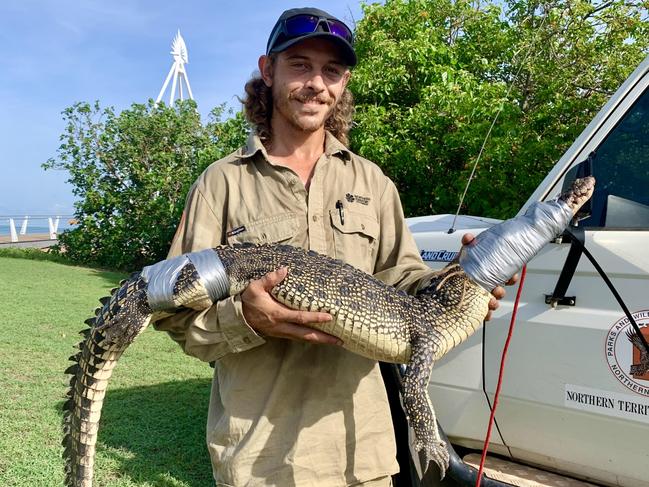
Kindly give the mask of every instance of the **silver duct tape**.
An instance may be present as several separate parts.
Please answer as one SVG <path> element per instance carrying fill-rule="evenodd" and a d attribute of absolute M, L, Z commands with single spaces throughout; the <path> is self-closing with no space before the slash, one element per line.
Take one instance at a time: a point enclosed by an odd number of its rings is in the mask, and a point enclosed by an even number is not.
<path fill-rule="evenodd" d="M 172 311 L 177 308 L 173 301 L 173 287 L 177 280 L 178 275 L 181 270 L 189 261 L 187 255 L 182 255 L 176 257 L 164 260 L 143 269 L 141 276 L 147 283 L 147 297 L 148 303 L 152 311 Z"/>
<path fill-rule="evenodd" d="M 213 303 L 229 294 L 229 281 L 221 260 L 213 250 L 206 249 L 201 251 L 186 254 L 159 262 L 153 265 L 144 268 L 141 275 L 147 283 L 147 295 L 148 303 L 152 311 L 172 311 L 177 308 L 173 300 L 173 289 L 179 274 L 183 267 L 191 262 L 196 270 L 202 283 L 206 289 Z"/>
<path fill-rule="evenodd" d="M 194 266 L 199 274 L 203 284 L 207 290 L 209 295 L 213 302 L 223 298 L 229 295 L 229 280 L 226 273 L 225 268 L 221 260 L 214 250 L 210 249 L 206 249 L 201 251 L 187 254 L 187 256 Z"/>
<path fill-rule="evenodd" d="M 560 200 L 546 202 L 539 202 L 532 205 L 524 215 L 506 221 L 492 227 L 477 236 L 473 245 L 463 247 L 459 259 L 460 267 L 476 282 L 488 291 L 505 283 L 548 243 L 565 229 L 573 217 L 573 212 L 567 204 Z"/>

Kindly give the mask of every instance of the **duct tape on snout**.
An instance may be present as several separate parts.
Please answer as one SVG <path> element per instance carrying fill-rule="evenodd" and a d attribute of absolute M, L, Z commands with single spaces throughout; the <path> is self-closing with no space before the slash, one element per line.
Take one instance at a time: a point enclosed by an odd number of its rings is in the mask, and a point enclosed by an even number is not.
<path fill-rule="evenodd" d="M 549 242 L 565 229 L 574 215 L 570 208 L 562 199 L 548 202 L 539 202 L 532 205 L 524 215 L 506 221 L 494 226 L 479 234 L 471 245 L 463 247 L 459 259 L 460 267 L 476 282 L 488 291 L 505 283 L 528 262 Z"/>
<path fill-rule="evenodd" d="M 140 276 L 147 282 L 147 300 L 152 311 L 174 311 L 177 307 L 173 299 L 173 290 L 180 272 L 190 261 L 196 270 L 202 283 L 206 289 L 210 298 L 214 302 L 228 295 L 229 283 L 222 261 L 214 251 L 210 249 L 200 251 L 186 254 L 165 260 L 144 268 Z"/>

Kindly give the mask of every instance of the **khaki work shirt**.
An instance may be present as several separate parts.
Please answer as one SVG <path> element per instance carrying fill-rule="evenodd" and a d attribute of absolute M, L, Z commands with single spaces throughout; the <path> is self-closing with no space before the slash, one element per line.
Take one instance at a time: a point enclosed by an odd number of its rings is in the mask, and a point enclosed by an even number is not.
<path fill-rule="evenodd" d="M 205 361 L 216 361 L 206 436 L 217 485 L 345 486 L 398 472 L 390 411 L 378 363 L 335 346 L 317 345 L 282 339 L 262 338 L 245 322 L 239 295 L 220 301 L 202 313 L 189 310 L 156 324 L 156 328 L 168 331 L 187 353 Z M 414 292 L 419 282 L 433 273 L 421 260 L 413 238 L 406 225 L 397 189 L 376 165 L 352 153 L 327 132 L 324 153 L 317 161 L 308 192 L 293 170 L 270 162 L 265 149 L 256 135 L 250 137 L 246 146 L 207 168 L 190 190 L 184 214 L 170 250 L 169 257 L 220 245 L 244 242 L 289 244 L 338 258 L 403 290 Z"/>

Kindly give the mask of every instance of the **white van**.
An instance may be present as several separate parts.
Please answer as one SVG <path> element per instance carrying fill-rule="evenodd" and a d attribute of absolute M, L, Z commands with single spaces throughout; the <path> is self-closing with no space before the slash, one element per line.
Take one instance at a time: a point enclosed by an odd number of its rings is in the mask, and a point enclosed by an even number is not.
<path fill-rule="evenodd" d="M 515 331 L 509 352 L 490 451 L 496 455 L 489 475 L 514 483 L 514 477 L 507 477 L 512 463 L 532 465 L 576 479 L 609 486 L 649 486 L 649 369 L 642 364 L 643 354 L 627 337 L 632 325 L 591 262 L 575 248 L 570 257 L 571 241 L 564 238 L 548 245 L 528 265 Z M 573 230 L 603 269 L 648 339 L 649 329 L 649 56 L 629 77 L 568 150 L 521 209 L 522 214 L 532 202 L 553 199 L 577 175 L 592 172 L 597 182 L 589 214 Z M 429 392 L 443 430 L 459 453 L 481 452 L 498 375 L 502 349 L 505 342 L 516 290 L 513 286 L 488 325 L 434 366 Z M 408 219 L 423 258 L 433 267 L 441 267 L 459 250 L 461 236 L 467 232 L 478 233 L 498 221 L 476 217 L 461 217 L 450 235 L 451 214 Z M 467 485 L 475 480 L 475 471 L 456 458 L 445 485 Z M 434 486 L 439 473 L 431 471 L 422 482 Z M 555 485 L 547 474 L 544 481 L 536 484 L 518 483 L 514 485 Z M 475 464 L 475 455 L 466 460 Z M 417 478 L 408 484 L 419 485 Z"/>

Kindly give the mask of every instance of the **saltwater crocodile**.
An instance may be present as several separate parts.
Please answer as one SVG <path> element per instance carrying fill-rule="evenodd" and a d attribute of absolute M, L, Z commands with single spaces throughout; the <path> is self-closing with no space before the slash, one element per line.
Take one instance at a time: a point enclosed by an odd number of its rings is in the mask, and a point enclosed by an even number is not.
<path fill-rule="evenodd" d="M 277 300 L 295 309 L 316 310 L 330 313 L 335 319 L 312 326 L 342 339 L 345 349 L 376 360 L 408 364 L 403 383 L 403 401 L 408 420 L 416 435 L 416 447 L 437 463 L 443 473 L 448 465 L 448 451 L 437 430 L 433 408 L 426 391 L 433 363 L 449 350 L 469 337 L 481 324 L 488 311 L 489 289 L 506 281 L 515 270 L 539 251 L 545 243 L 562 231 L 593 191 L 594 178 L 576 180 L 570 190 L 553 203 L 538 203 L 525 216 L 504 222 L 480 234 L 472 246 L 464 248 L 458 261 L 452 263 L 435 276 L 416 296 L 407 295 L 344 263 L 313 252 L 285 245 L 242 245 L 218 247 L 165 260 L 134 274 L 108 297 L 101 299 L 102 306 L 96 310 L 96 316 L 87 320 L 79 352 L 70 359 L 75 363 L 65 371 L 72 375 L 64 415 L 64 456 L 66 463 L 66 485 L 73 487 L 91 487 L 96 443 L 102 405 L 108 381 L 121 354 L 150 323 L 183 308 L 206 309 L 219 299 L 242 292 L 250 281 L 283 266 L 288 267 L 288 276 L 270 291 Z M 522 251 L 512 247 L 511 240 L 519 238 Z"/>

